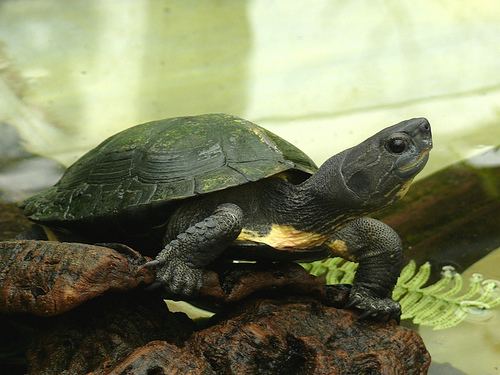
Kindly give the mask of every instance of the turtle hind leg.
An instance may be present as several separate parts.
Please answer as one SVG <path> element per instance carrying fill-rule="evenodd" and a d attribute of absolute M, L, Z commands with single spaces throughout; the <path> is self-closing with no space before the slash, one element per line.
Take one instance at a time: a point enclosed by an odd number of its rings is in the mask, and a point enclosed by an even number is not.
<path fill-rule="evenodd" d="M 156 285 L 161 284 L 169 292 L 177 295 L 192 296 L 196 294 L 202 285 L 204 268 L 221 254 L 228 245 L 238 237 L 242 228 L 243 212 L 239 206 L 229 203 L 218 206 L 212 215 L 191 226 L 173 240 L 169 242 L 153 261 L 145 265 L 157 267 Z"/>

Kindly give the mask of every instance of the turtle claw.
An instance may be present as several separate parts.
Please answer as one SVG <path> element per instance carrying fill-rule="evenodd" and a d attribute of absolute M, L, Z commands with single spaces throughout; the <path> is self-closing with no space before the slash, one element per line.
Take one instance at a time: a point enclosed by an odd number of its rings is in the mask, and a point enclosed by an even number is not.
<path fill-rule="evenodd" d="M 344 306 L 347 308 L 352 307 L 362 311 L 361 315 L 359 316 L 359 320 L 368 319 L 366 318 L 382 321 L 387 321 L 393 319 L 399 323 L 400 320 L 401 310 L 399 303 L 389 298 L 382 298 L 375 296 L 366 289 L 353 286 L 350 294 L 348 303 Z"/>
<path fill-rule="evenodd" d="M 345 305 L 344 308 L 348 309 L 353 307 L 356 303 L 357 302 L 353 300 L 349 300 Z"/>
<path fill-rule="evenodd" d="M 156 283 L 161 284 L 168 294 L 183 296 L 192 296 L 196 294 L 201 287 L 203 279 L 203 270 L 198 268 L 193 267 L 187 263 L 175 258 L 173 258 L 164 264 L 161 268 L 157 270 Z"/>
<path fill-rule="evenodd" d="M 152 260 L 148 262 L 146 262 L 143 266 L 143 267 L 148 268 L 155 268 L 162 264 L 161 263 L 159 260 Z"/>

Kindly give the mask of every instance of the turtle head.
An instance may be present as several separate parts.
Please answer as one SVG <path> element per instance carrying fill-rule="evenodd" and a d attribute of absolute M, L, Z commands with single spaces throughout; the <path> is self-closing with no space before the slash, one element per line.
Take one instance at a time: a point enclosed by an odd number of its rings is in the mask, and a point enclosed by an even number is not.
<path fill-rule="evenodd" d="M 378 210 L 394 202 L 404 196 L 416 174 L 422 170 L 427 162 L 432 144 L 431 128 L 429 122 L 423 118 L 417 118 L 404 121 L 384 129 L 357 145 L 331 157 L 320 168 L 317 173 L 307 180 L 303 185 L 323 205 L 331 205 L 337 209 L 346 210 L 353 210 L 367 214 Z"/>
<path fill-rule="evenodd" d="M 343 193 L 349 197 L 350 204 L 365 208 L 370 211 L 379 209 L 391 203 L 404 196 L 413 178 L 424 168 L 429 156 L 429 152 L 432 147 L 432 140 L 430 124 L 425 118 L 414 118 L 389 127 L 382 130 L 358 145 L 345 151 L 339 172 L 347 190 Z"/>

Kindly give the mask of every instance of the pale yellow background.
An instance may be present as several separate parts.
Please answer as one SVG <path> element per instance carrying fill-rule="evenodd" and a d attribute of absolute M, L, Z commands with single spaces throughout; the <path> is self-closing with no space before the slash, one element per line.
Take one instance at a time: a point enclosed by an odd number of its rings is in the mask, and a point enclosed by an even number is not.
<path fill-rule="evenodd" d="M 436 146 L 425 174 L 486 147 L 500 143 L 500 3 L 496 1 L 463 1 L 451 0 L 429 1 L 338 1 L 326 0 L 304 1 L 214 1 L 157 1 L 125 0 L 91 1 L 22 0 L 0 2 L 0 41 L 1 45 L 0 120 L 12 123 L 18 127 L 31 150 L 56 158 L 67 164 L 110 134 L 137 123 L 171 116 L 212 112 L 229 112 L 247 118 L 267 127 L 303 148 L 319 163 L 334 153 L 361 140 L 376 130 L 409 117 L 426 116 L 432 122 Z"/>

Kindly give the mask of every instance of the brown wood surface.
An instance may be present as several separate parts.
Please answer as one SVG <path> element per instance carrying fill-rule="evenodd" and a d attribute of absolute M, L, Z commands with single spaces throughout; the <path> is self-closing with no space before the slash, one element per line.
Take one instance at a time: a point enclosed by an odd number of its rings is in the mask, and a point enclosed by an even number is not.
<path fill-rule="evenodd" d="M 397 231 L 403 239 L 406 260 L 415 259 L 419 264 L 429 260 L 437 272 L 443 265 L 451 265 L 461 272 L 493 250 L 500 248 L 500 166 L 495 166 L 478 168 L 462 161 L 413 184 L 408 193 L 398 204 L 383 211 L 378 216 Z"/>
<path fill-rule="evenodd" d="M 60 314 L 70 310 L 84 302 L 111 291 L 123 291 L 132 289 L 143 283 L 150 283 L 154 278 L 154 273 L 140 266 L 146 261 L 141 255 L 130 250 L 126 255 L 109 248 L 84 244 L 43 241 L 0 241 L 0 313 L 28 313 L 41 316 L 51 316 Z"/>

